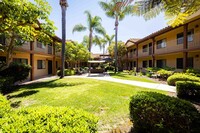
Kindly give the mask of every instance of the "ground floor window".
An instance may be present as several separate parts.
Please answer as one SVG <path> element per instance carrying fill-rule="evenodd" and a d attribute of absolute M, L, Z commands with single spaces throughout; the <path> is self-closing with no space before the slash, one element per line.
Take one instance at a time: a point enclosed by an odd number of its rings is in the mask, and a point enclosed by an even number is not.
<path fill-rule="evenodd" d="M 160 60 L 156 60 L 156 65 L 158 68 L 162 68 L 166 67 L 166 60 L 164 59 Z"/>
<path fill-rule="evenodd" d="M 19 63 L 28 64 L 28 59 L 22 58 L 13 58 L 13 62 Z"/>
<path fill-rule="evenodd" d="M 45 62 L 46 64 L 45 60 L 37 60 L 37 68 L 40 69 L 45 69 L 46 67 L 46 66 Z"/>
<path fill-rule="evenodd" d="M 147 68 L 148 66 L 148 65 L 147 61 L 143 61 L 143 68 Z"/>
<path fill-rule="evenodd" d="M 179 69 L 183 69 L 183 58 L 177 58 L 176 61 L 176 68 Z"/>
<path fill-rule="evenodd" d="M 152 60 L 149 60 L 149 67 L 152 67 Z"/>
<path fill-rule="evenodd" d="M 133 67 L 136 67 L 136 61 L 133 62 Z"/>

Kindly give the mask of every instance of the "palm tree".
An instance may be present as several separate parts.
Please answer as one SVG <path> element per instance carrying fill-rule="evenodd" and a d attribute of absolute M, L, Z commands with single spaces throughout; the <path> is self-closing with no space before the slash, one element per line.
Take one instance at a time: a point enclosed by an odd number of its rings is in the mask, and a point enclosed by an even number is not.
<path fill-rule="evenodd" d="M 109 3 L 101 1 L 100 0 L 99 4 L 104 11 L 107 16 L 115 19 L 115 74 L 117 70 L 117 42 L 118 26 L 119 22 L 117 21 L 122 20 L 124 19 L 126 15 L 130 15 L 131 14 L 133 10 L 133 6 L 129 5 L 133 0 L 111 0 Z"/>
<path fill-rule="evenodd" d="M 101 18 L 98 16 L 96 16 L 92 17 L 91 13 L 89 11 L 85 11 L 85 13 L 87 16 L 87 20 L 88 26 L 86 27 L 81 24 L 75 25 L 72 32 L 74 33 L 75 32 L 79 32 L 86 31 L 88 28 L 89 32 L 89 44 L 88 49 L 90 53 L 91 51 L 91 49 L 93 41 L 93 33 L 95 32 L 103 35 L 104 33 L 105 35 L 105 31 L 101 24 Z"/>
<path fill-rule="evenodd" d="M 107 41 L 109 45 L 110 46 L 115 36 L 115 35 L 108 36 L 110 35 L 106 34 L 105 33 L 104 37 Z"/>
<path fill-rule="evenodd" d="M 98 36 L 95 36 L 94 41 L 95 45 L 98 45 L 101 51 L 103 48 L 103 56 L 105 53 L 105 45 L 109 42 L 105 39 L 107 38 L 102 38 Z"/>

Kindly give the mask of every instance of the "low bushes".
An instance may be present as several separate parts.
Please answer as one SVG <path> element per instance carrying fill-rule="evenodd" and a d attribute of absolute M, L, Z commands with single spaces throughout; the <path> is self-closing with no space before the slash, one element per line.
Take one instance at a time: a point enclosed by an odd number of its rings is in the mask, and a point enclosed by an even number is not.
<path fill-rule="evenodd" d="M 156 132 L 177 132 L 175 133 L 182 132 L 188 132 L 192 133 L 199 132 L 200 130 L 200 126 L 199 128 L 200 123 L 199 118 L 200 120 L 200 115 L 196 108 L 190 103 L 186 101 L 154 92 L 142 92 L 142 93 L 135 95 L 131 98 L 130 105 L 129 110 L 130 108 L 130 116 L 134 123 L 134 129 L 138 132 Z"/>
<path fill-rule="evenodd" d="M 178 81 L 177 83 L 176 81 L 176 86 L 177 96 L 181 98 L 185 98 L 196 99 L 200 98 L 200 84 L 199 82 L 183 81 Z"/>
<path fill-rule="evenodd" d="M 168 84 L 171 85 L 175 86 L 177 81 L 189 81 L 200 82 L 200 78 L 198 77 L 185 74 L 181 73 L 177 73 L 173 75 L 168 78 L 167 81 Z"/>
<path fill-rule="evenodd" d="M 190 68 L 186 70 L 186 73 L 190 75 L 200 77 L 200 69 L 194 69 Z"/>
<path fill-rule="evenodd" d="M 65 76 L 68 76 L 75 75 L 75 70 L 71 69 L 65 69 L 64 74 L 65 72 Z M 57 72 L 58 77 L 59 76 L 61 76 L 61 71 L 59 69 Z"/>
<path fill-rule="evenodd" d="M 165 79 L 167 79 L 169 76 L 173 75 L 173 71 L 166 70 L 164 69 L 160 69 L 161 70 L 157 71 L 157 74 L 161 75 L 160 76 L 160 78 Z"/>
<path fill-rule="evenodd" d="M 35 132 L 39 133 L 48 132 L 57 132 L 55 133 L 63 132 L 74 133 L 78 132 L 89 133 L 93 133 L 97 132 L 97 125 L 98 119 L 94 116 L 88 113 L 81 110 L 69 109 L 71 108 L 63 107 L 48 107 L 46 106 L 42 107 L 28 108 L 10 111 L 10 104 L 1 94 L 0 97 L 0 123 L 1 127 L 0 132 L 20 132 L 18 133 L 27 132 Z"/>
<path fill-rule="evenodd" d="M 10 103 L 4 96 L 0 94 L 0 120 L 5 114 L 9 113 L 9 112 L 11 108 L 10 107 Z M 0 131 L 1 131 L 1 130 L 0 129 Z"/>

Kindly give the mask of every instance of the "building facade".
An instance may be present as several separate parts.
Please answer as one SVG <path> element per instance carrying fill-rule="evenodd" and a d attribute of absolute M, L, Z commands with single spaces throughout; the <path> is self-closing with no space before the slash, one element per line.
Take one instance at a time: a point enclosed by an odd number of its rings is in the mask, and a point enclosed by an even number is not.
<path fill-rule="evenodd" d="M 124 69 L 126 69 L 130 70 L 134 68 L 138 71 L 140 71 L 148 67 L 157 67 L 162 68 L 167 67 L 171 67 L 176 69 L 176 71 L 182 71 L 185 69 L 189 68 L 200 69 L 200 11 L 198 11 L 187 19 L 187 20 L 184 24 L 177 27 L 167 27 L 149 35 L 141 39 L 131 39 L 127 41 L 125 45 L 127 46 L 128 51 L 125 57 L 123 58 L 124 62 Z"/>
<path fill-rule="evenodd" d="M 22 46 L 14 48 L 14 50 L 11 61 L 13 62 L 17 62 L 22 63 L 29 64 L 32 68 L 28 78 L 30 80 L 38 79 L 39 78 L 50 75 L 56 75 L 56 73 L 61 63 L 61 52 L 57 52 L 56 49 L 56 44 L 54 43 L 46 45 L 45 45 L 41 43 L 35 39 L 35 41 L 29 42 L 25 42 Z M 0 51 L 0 63 L 6 61 L 6 53 Z M 2 37 L 1 36 L 0 43 L 4 45 L 5 45 L 6 39 Z M 57 42 L 61 42 L 61 39 L 55 36 L 56 37 L 53 37 L 54 42 L 57 41 Z"/>

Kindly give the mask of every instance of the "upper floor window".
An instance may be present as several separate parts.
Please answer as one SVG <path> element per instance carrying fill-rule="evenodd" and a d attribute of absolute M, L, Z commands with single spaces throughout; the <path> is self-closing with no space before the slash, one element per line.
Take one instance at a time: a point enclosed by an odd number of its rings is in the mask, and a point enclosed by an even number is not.
<path fill-rule="evenodd" d="M 148 45 L 144 45 L 143 48 L 143 52 L 147 52 L 148 50 Z"/>
<path fill-rule="evenodd" d="M 0 35 L 0 43 L 1 45 L 5 45 L 6 41 L 5 43 L 6 38 L 5 40 L 5 35 Z"/>
<path fill-rule="evenodd" d="M 13 62 L 21 63 L 26 64 L 28 64 L 28 59 L 22 58 L 13 58 Z"/>
<path fill-rule="evenodd" d="M 39 48 L 43 48 L 44 50 L 45 46 L 45 45 L 38 41 L 37 42 L 37 47 Z"/>
<path fill-rule="evenodd" d="M 178 35 L 177 33 L 177 44 L 183 44 L 183 33 L 179 33 Z"/>
<path fill-rule="evenodd" d="M 187 34 L 188 42 L 192 42 L 193 40 L 194 33 L 194 29 L 190 29 L 192 30 L 189 30 Z"/>
<path fill-rule="evenodd" d="M 157 41 L 157 49 L 165 48 L 166 46 L 166 39 L 162 39 L 162 40 Z"/>
<path fill-rule="evenodd" d="M 133 54 L 136 54 L 136 49 L 137 48 L 133 49 Z"/>

